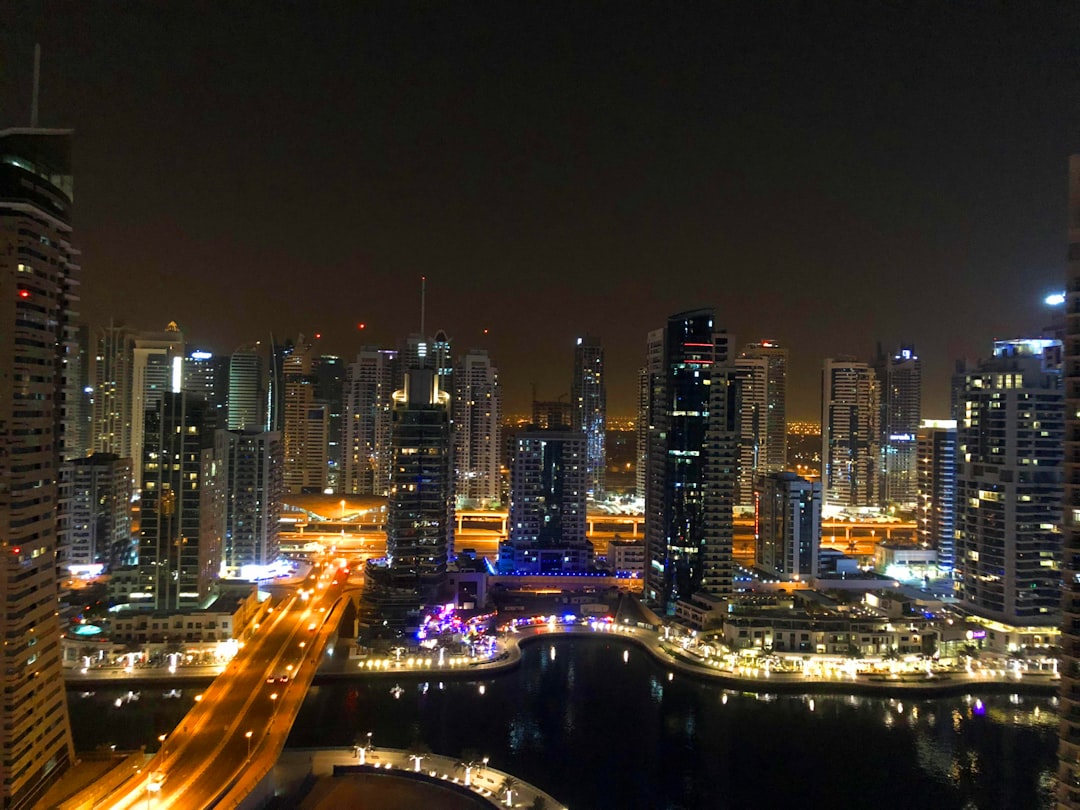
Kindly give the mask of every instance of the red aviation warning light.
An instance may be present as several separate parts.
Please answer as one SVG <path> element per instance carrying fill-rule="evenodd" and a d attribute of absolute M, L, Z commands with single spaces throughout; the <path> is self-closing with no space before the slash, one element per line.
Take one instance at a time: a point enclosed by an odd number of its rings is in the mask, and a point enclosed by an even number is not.
<path fill-rule="evenodd" d="M 19 297 L 27 300 L 30 296 L 30 291 L 22 288 L 19 292 Z"/>

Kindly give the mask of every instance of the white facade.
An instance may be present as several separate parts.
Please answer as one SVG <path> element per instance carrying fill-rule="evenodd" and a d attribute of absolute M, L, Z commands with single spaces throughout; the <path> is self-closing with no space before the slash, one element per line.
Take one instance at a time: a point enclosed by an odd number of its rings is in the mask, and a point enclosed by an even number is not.
<path fill-rule="evenodd" d="M 501 393 L 497 371 L 485 350 L 472 350 L 458 361 L 453 376 L 455 389 L 451 404 L 454 425 L 455 493 L 459 504 L 467 503 L 485 507 L 499 502 L 501 488 L 499 458 L 501 443 Z"/>
<path fill-rule="evenodd" d="M 824 363 L 822 387 L 822 481 L 825 506 L 841 509 L 873 508 L 880 506 L 880 387 L 875 373 L 869 364 L 849 358 L 829 358 Z"/>

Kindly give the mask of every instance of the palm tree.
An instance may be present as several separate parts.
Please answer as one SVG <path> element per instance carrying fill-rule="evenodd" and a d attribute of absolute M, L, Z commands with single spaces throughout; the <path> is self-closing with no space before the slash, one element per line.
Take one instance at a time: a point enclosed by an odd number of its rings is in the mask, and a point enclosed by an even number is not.
<path fill-rule="evenodd" d="M 425 743 L 419 740 L 414 740 L 410 745 L 408 749 L 408 758 L 414 762 L 414 771 L 419 772 L 420 768 L 420 764 L 422 760 L 427 758 L 431 751 L 430 747 Z"/>
<path fill-rule="evenodd" d="M 503 782 L 500 788 L 500 791 L 505 793 L 505 801 L 506 805 L 512 807 L 513 805 L 513 795 L 516 791 L 519 784 L 517 780 L 512 777 L 507 777 Z"/>

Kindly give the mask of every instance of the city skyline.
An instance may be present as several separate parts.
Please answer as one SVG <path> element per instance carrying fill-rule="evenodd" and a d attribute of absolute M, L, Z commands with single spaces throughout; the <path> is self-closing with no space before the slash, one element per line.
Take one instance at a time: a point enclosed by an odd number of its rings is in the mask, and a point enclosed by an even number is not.
<path fill-rule="evenodd" d="M 869 359 L 875 344 L 916 343 L 924 362 L 925 415 L 945 417 L 952 362 L 981 357 L 992 339 L 1031 334 L 1049 319 L 1040 302 L 1064 277 L 1064 165 L 1080 131 L 1072 31 L 1080 9 L 978 14 L 957 8 L 822 16 L 716 9 L 678 16 L 636 8 L 609 15 L 591 9 L 482 11 L 378 6 L 332 15 L 283 10 L 261 15 L 217 9 L 198 15 L 98 6 L 56 12 L 26 3 L 0 37 L 9 59 L 0 83 L 0 114 L 6 127 L 28 123 L 34 41 L 42 44 L 41 125 L 75 127 L 80 196 L 77 227 L 88 283 L 80 311 L 98 326 L 113 317 L 138 329 L 159 329 L 174 319 L 192 341 L 223 354 L 273 335 L 322 333 L 325 350 L 351 361 L 362 345 L 391 346 L 419 326 L 419 278 L 428 276 L 428 328 L 443 329 L 461 349 L 486 348 L 501 371 L 506 413 L 527 411 L 533 384 L 545 401 L 567 392 L 567 349 L 579 334 L 594 333 L 605 342 L 609 411 L 618 417 L 632 414 L 647 330 L 672 312 L 708 305 L 740 344 L 770 338 L 790 346 L 790 418 L 814 418 L 823 358 L 847 353 Z M 161 294 L 147 300 L 147 274 Z M 597 36 L 615 24 L 619 37 Z"/>

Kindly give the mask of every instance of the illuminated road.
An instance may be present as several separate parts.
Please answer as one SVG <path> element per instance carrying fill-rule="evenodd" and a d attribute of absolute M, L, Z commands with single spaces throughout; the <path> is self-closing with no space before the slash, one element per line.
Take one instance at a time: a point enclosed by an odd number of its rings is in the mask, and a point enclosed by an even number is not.
<path fill-rule="evenodd" d="M 308 601 L 297 593 L 284 599 L 220 676 L 215 680 L 142 772 L 96 806 L 122 810 L 145 807 L 149 810 L 208 808 L 230 793 L 245 796 L 276 761 L 317 668 L 318 660 L 335 632 L 345 583 L 334 583 L 330 570 L 320 582 L 312 575 L 299 588 L 315 588 L 315 596 Z M 220 806 L 233 806 L 232 795 Z"/>

